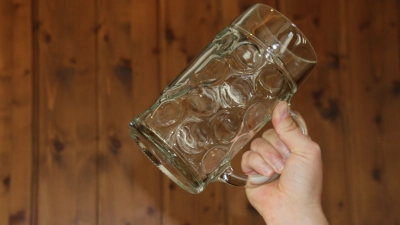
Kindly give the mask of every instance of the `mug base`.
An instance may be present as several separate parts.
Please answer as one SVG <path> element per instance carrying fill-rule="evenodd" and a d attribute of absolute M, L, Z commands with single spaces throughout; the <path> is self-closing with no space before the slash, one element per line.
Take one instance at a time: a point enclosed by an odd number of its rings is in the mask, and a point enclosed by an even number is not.
<path fill-rule="evenodd" d="M 134 119 L 130 124 L 130 132 L 131 136 L 142 151 L 161 171 L 182 188 L 190 193 L 194 194 L 198 194 L 204 190 L 205 183 L 199 179 L 194 173 L 190 172 L 191 170 L 185 161 L 181 159 L 179 155 L 175 154 L 157 135 L 145 126 L 141 124 L 138 119 Z"/>

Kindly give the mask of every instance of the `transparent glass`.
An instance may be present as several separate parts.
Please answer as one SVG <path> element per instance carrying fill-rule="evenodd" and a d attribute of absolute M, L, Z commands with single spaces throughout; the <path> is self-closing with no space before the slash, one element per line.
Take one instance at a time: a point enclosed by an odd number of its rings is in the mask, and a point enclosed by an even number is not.
<path fill-rule="evenodd" d="M 245 185 L 248 179 L 245 175 L 234 172 L 230 166 L 230 161 L 254 136 L 270 119 L 273 109 L 278 102 L 284 100 L 289 101 L 299 85 L 305 80 L 317 62 L 315 53 L 310 43 L 296 26 L 280 13 L 271 7 L 257 3 L 241 15 L 229 26 L 220 32 L 192 63 L 168 85 L 154 105 L 130 122 L 130 134 L 144 153 L 162 172 L 184 189 L 191 193 L 200 193 L 209 182 L 220 181 L 239 186 Z M 306 133 L 306 126 L 300 115 L 292 110 L 292 116 Z"/>

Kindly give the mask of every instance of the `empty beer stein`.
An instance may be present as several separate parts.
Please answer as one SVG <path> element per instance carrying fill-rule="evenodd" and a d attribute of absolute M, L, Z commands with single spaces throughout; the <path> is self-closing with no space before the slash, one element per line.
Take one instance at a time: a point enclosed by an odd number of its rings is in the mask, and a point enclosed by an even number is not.
<path fill-rule="evenodd" d="M 200 193 L 210 182 L 219 181 L 238 186 L 245 186 L 249 178 L 244 174 L 235 172 L 230 165 L 231 160 L 254 136 L 270 119 L 275 105 L 282 100 L 289 101 L 299 86 L 308 76 L 316 64 L 316 55 L 311 45 L 299 29 L 283 15 L 271 7 L 261 4 L 256 4 L 234 20 L 232 24 L 220 32 L 192 63 L 168 85 L 154 105 L 131 121 L 130 126 L 131 135 L 143 152 L 161 171 L 182 188 L 191 193 Z M 307 132 L 305 124 L 298 113 L 291 111 L 293 117 L 303 132 Z M 268 181 L 262 178 L 258 181 Z"/>

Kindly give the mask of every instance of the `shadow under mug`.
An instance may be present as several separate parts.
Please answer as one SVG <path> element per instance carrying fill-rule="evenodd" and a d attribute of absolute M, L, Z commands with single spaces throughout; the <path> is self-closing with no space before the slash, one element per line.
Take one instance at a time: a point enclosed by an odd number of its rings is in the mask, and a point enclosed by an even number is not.
<path fill-rule="evenodd" d="M 312 46 L 299 29 L 283 15 L 271 7 L 257 3 L 242 14 L 216 36 L 213 40 L 179 76 L 167 86 L 155 104 L 130 122 L 130 134 L 143 152 L 161 171 L 182 188 L 191 193 L 200 193 L 210 182 L 219 181 L 238 186 L 244 186 L 248 182 L 249 176 L 235 172 L 230 165 L 231 160 L 271 118 L 274 107 L 280 100 L 288 101 L 308 76 L 317 62 L 315 53 Z M 307 128 L 301 116 L 291 109 L 291 115 L 305 134 L 307 134 Z M 277 177 L 266 178 L 261 175 L 252 179 L 256 183 L 266 183 Z"/>

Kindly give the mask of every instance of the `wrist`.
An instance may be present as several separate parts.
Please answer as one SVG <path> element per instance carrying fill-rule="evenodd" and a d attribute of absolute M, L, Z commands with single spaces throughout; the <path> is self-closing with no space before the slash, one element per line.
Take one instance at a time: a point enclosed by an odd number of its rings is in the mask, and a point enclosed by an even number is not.
<path fill-rule="evenodd" d="M 284 207 L 271 210 L 269 210 L 268 214 L 261 214 L 264 219 L 268 225 L 289 225 L 293 224 L 300 225 L 327 225 L 329 224 L 323 211 L 320 205 L 311 206 L 307 207 L 301 207 L 297 208 L 293 207 L 286 207 L 282 205 Z"/>

